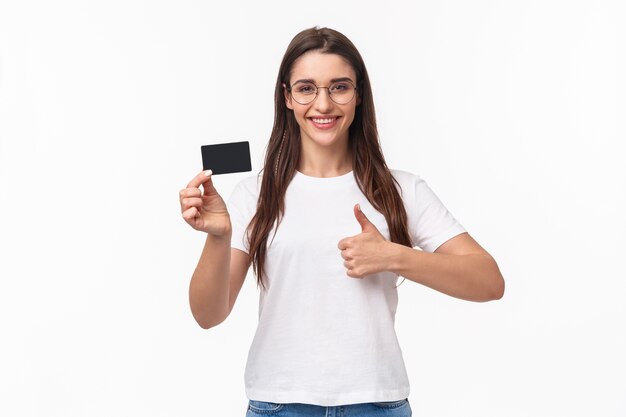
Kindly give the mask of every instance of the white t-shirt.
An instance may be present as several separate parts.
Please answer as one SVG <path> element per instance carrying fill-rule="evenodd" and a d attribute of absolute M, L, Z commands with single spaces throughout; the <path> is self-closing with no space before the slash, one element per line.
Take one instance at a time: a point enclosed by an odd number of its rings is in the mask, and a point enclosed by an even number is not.
<path fill-rule="evenodd" d="M 356 203 L 386 239 L 390 239 L 389 230 L 383 215 L 374 209 L 359 189 L 352 172 L 336 177 L 327 178 L 309 177 L 297 171 L 285 194 L 285 214 L 273 240 L 274 229 L 269 234 L 266 264 L 265 290 L 260 287 L 258 326 L 248 354 L 245 375 L 246 394 L 249 399 L 279 403 L 305 403 L 326 406 L 398 400 L 408 397 L 410 388 L 403 358 L 394 327 L 398 296 L 396 285 L 401 281 L 393 272 L 382 272 L 359 279 L 348 276 L 337 244 L 341 239 L 361 233 L 361 227 L 354 215 L 353 208 Z M 428 252 L 432 252 L 449 239 L 465 231 L 420 176 L 399 170 L 390 170 L 401 186 L 401 194 L 407 211 L 409 231 L 413 244 Z M 244 179 L 236 185 L 227 203 L 232 223 L 232 247 L 249 253 L 249 242 L 243 232 L 255 213 L 261 178 L 254 175 Z"/>

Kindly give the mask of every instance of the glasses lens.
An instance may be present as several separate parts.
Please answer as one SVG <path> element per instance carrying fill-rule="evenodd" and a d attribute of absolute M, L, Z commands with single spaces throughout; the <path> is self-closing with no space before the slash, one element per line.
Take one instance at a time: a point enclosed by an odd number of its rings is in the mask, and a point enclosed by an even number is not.
<path fill-rule="evenodd" d="M 332 83 L 329 89 L 329 93 L 331 98 L 335 103 L 340 104 L 346 104 L 350 102 L 354 98 L 355 92 L 355 88 L 351 82 L 345 81 Z"/>
<path fill-rule="evenodd" d="M 354 98 L 356 89 L 352 83 L 348 81 L 342 81 L 340 82 L 335 82 L 328 87 L 328 92 L 332 101 L 338 104 L 347 104 Z M 318 88 L 315 84 L 307 82 L 298 82 L 291 87 L 291 95 L 297 103 L 305 105 L 311 103 L 316 97 L 318 92 Z"/>
<path fill-rule="evenodd" d="M 314 100 L 316 96 L 317 92 L 317 88 L 314 84 L 305 82 L 298 82 L 291 87 L 291 94 L 295 101 L 301 104 L 308 104 Z"/>

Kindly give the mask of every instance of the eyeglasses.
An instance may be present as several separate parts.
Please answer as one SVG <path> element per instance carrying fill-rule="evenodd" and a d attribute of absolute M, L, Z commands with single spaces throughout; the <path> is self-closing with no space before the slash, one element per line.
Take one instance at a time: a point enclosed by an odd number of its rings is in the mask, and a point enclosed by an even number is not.
<path fill-rule="evenodd" d="M 292 86 L 287 87 L 287 91 L 289 91 L 293 99 L 298 103 L 304 105 L 309 104 L 315 100 L 320 89 L 325 88 L 328 90 L 329 97 L 334 103 L 342 105 L 347 104 L 355 98 L 356 88 L 352 82 L 346 80 L 332 83 L 327 87 L 317 87 L 313 82 L 299 81 Z"/>

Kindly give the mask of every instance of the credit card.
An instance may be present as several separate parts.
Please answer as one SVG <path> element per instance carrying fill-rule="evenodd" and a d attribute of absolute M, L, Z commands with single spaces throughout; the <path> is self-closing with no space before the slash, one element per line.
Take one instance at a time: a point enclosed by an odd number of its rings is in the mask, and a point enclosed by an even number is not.
<path fill-rule="evenodd" d="M 214 175 L 251 171 L 251 161 L 250 150 L 248 141 L 213 144 L 201 146 L 201 150 L 203 166 L 203 170 L 211 169 Z"/>

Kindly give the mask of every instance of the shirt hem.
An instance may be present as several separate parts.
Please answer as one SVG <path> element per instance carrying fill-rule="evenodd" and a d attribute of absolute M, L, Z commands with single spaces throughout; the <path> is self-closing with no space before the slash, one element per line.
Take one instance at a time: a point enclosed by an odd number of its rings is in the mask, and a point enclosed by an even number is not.
<path fill-rule="evenodd" d="M 282 404 L 287 403 L 299 403 L 322 406 L 335 406 L 376 402 L 381 402 L 398 401 L 409 397 L 410 391 L 410 386 L 406 386 L 391 390 L 375 390 L 344 393 L 337 394 L 333 393 L 302 391 L 275 391 L 251 388 L 246 388 L 245 392 L 248 399 L 252 400 L 276 403 Z"/>
<path fill-rule="evenodd" d="M 430 241 L 423 245 L 422 249 L 426 252 L 434 253 L 441 245 L 454 237 L 466 232 L 465 228 L 461 224 L 456 224 L 451 227 L 444 232 L 440 233 L 434 238 L 430 240 Z"/>

